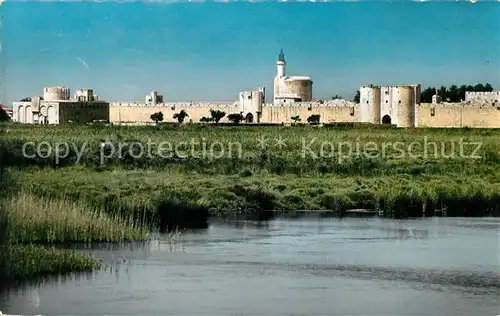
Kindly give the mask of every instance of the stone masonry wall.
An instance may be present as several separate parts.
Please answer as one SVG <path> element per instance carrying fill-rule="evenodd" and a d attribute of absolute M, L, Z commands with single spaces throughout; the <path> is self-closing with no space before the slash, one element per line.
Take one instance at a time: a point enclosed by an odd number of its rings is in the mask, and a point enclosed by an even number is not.
<path fill-rule="evenodd" d="M 306 123 L 309 116 L 314 115 L 320 115 L 320 123 L 347 122 L 355 122 L 359 121 L 359 106 L 349 103 L 343 105 L 339 103 L 335 104 L 303 103 L 296 103 L 292 106 L 278 105 L 269 105 L 263 106 L 261 121 L 263 123 L 290 123 L 294 122 L 291 118 L 297 115 L 301 118 L 301 122 Z"/>
<path fill-rule="evenodd" d="M 500 128 L 500 105 L 483 105 L 459 103 L 454 104 L 450 103 L 433 104 L 423 103 L 418 108 L 418 127 L 450 127 L 457 128 L 461 127 L 482 128 Z"/>
<path fill-rule="evenodd" d="M 488 104 L 484 105 L 460 103 L 454 104 L 449 103 L 433 104 L 423 103 L 417 106 L 416 119 L 418 127 L 458 127 L 485 128 L 500 128 L 500 105 L 494 105 Z M 168 103 L 152 106 L 136 103 L 112 103 L 110 107 L 110 123 L 125 123 L 148 124 L 153 123 L 150 117 L 152 113 L 162 112 L 164 116 L 164 122 L 177 122 L 172 116 L 184 109 L 189 115 L 185 122 L 198 123 L 202 116 L 210 117 L 210 109 L 225 111 L 226 115 L 220 122 L 227 122 L 227 115 L 234 113 L 240 113 L 239 103 L 230 104 L 216 103 Z M 359 105 L 343 101 L 330 101 L 323 103 L 294 103 L 293 105 L 263 104 L 260 123 L 292 123 L 291 117 L 299 115 L 301 122 L 307 122 L 307 118 L 314 114 L 319 114 L 321 123 L 344 122 L 360 122 Z M 404 120 L 402 127 L 412 126 L 410 119 L 411 115 L 403 115 L 409 118 Z"/>
<path fill-rule="evenodd" d="M 184 122 L 189 122 L 198 123 L 203 116 L 210 117 L 210 109 L 225 111 L 226 115 L 220 122 L 228 122 L 227 115 L 235 113 L 240 113 L 240 108 L 238 102 L 232 104 L 214 103 L 165 103 L 154 106 L 147 105 L 139 103 L 124 103 L 114 102 L 110 104 L 110 122 L 115 123 L 136 123 L 141 124 L 153 123 L 150 117 L 152 113 L 162 112 L 164 117 L 164 122 L 177 122 L 172 116 L 184 109 L 189 116 Z M 313 114 L 319 114 L 322 123 L 335 122 L 357 122 L 359 113 L 358 106 L 353 103 L 339 100 L 322 103 L 295 103 L 292 105 L 286 105 L 264 104 L 262 108 L 262 114 L 260 119 L 260 123 L 292 123 L 291 117 L 297 115 L 301 117 L 302 122 L 306 122 L 308 117 Z"/>
<path fill-rule="evenodd" d="M 174 114 L 178 113 L 183 109 L 188 115 L 184 122 L 198 123 L 202 117 L 210 117 L 210 110 L 220 110 L 226 112 L 226 116 L 220 122 L 227 122 L 227 115 L 234 113 L 239 113 L 239 108 L 237 103 L 231 104 L 216 103 L 212 104 L 208 103 L 164 103 L 153 106 L 137 103 L 111 103 L 110 108 L 110 123 L 137 123 L 141 124 L 153 122 L 150 117 L 153 113 L 162 112 L 164 117 L 163 122 L 178 122 L 173 117 Z"/>

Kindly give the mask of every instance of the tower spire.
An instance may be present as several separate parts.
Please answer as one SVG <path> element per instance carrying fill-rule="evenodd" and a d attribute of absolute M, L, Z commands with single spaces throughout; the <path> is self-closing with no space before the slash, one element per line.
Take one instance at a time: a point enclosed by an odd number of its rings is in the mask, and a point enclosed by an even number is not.
<path fill-rule="evenodd" d="M 285 58 L 284 56 L 283 49 L 281 49 L 279 54 L 278 61 L 280 61 L 285 62 Z"/>

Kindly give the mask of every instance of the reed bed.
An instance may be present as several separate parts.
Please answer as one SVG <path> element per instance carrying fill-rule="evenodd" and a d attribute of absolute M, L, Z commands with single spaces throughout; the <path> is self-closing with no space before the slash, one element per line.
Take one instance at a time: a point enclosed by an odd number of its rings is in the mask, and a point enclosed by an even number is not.
<path fill-rule="evenodd" d="M 38 197 L 23 190 L 10 196 L 3 196 L 0 201 L 0 281 L 5 282 L 13 282 L 42 276 L 72 272 L 89 271 L 100 267 L 100 262 L 96 259 L 81 253 L 54 247 L 53 244 L 66 243 L 118 242 L 132 240 L 145 240 L 149 234 L 147 229 L 121 217 L 111 216 L 96 208 L 88 207 L 83 203 L 61 199 L 51 199 Z"/>
<path fill-rule="evenodd" d="M 42 276 L 75 272 L 91 271 L 100 267 L 100 261 L 97 260 L 82 253 L 78 253 L 61 249 L 39 245 L 29 244 L 31 245 L 10 245 L 2 249 L 0 256 L 3 263 L 2 270 L 4 281 L 17 281 L 26 280 Z"/>
<path fill-rule="evenodd" d="M 22 192 L 7 199 L 3 204 L 8 216 L 9 243 L 41 243 L 48 244 L 78 242 L 114 242 L 146 239 L 148 235 L 148 230 L 136 224 L 131 220 L 125 220 L 120 217 L 106 214 L 98 208 L 91 208 L 75 201 L 70 201 L 62 199 L 48 199 L 35 196 L 26 192 Z"/>
<path fill-rule="evenodd" d="M 209 176 L 195 172 L 189 173 L 172 168 L 161 172 L 149 170 L 132 170 L 92 171 L 85 168 L 71 168 L 44 170 L 32 170 L 28 172 L 13 172 L 19 178 L 25 189 L 36 195 L 71 200 L 83 200 L 92 205 L 107 208 L 107 212 L 118 213 L 125 216 L 135 213 L 139 219 L 146 214 L 151 214 L 161 221 L 160 225 L 167 226 L 180 223 L 182 217 L 191 225 L 194 218 L 223 215 L 260 213 L 265 210 L 285 211 L 296 210 L 330 210 L 341 211 L 351 208 L 361 208 L 402 211 L 409 204 L 418 204 L 417 216 L 421 216 L 424 207 L 430 212 L 436 209 L 452 208 L 448 214 L 458 216 L 488 216 L 498 211 L 500 203 L 500 175 L 498 171 L 485 176 L 481 175 L 445 174 L 423 174 L 419 175 L 401 174 L 386 176 L 347 176 L 331 174 L 323 175 L 304 175 L 261 173 L 243 177 L 239 175 L 217 175 Z"/>

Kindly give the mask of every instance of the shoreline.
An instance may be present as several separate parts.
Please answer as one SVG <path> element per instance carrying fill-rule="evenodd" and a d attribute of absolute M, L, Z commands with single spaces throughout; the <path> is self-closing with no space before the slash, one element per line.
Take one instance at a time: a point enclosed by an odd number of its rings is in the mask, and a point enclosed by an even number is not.
<path fill-rule="evenodd" d="M 434 212 L 434 215 L 410 216 L 398 218 L 384 217 L 379 211 L 360 209 L 349 209 L 342 212 L 331 210 L 305 210 L 283 211 L 264 211 L 260 214 L 250 214 L 216 215 L 208 217 L 209 221 L 213 220 L 246 221 L 265 222 L 270 220 L 289 219 L 320 218 L 336 218 L 340 219 L 351 218 L 361 218 L 370 219 L 372 218 L 390 220 L 414 220 L 430 218 L 500 218 L 500 212 L 490 215 L 460 216 L 447 216 L 445 210 L 438 210 Z"/>
<path fill-rule="evenodd" d="M 113 245 L 118 248 L 130 246 L 136 246 L 148 242 L 149 238 L 140 240 L 87 242 L 79 241 L 60 243 L 47 243 L 6 245 L 7 249 L 15 247 L 16 251 L 9 251 L 17 258 L 13 276 L 0 275 L 0 279 L 4 286 L 0 291 L 22 287 L 26 284 L 41 282 L 47 280 L 91 274 L 109 265 L 102 263 L 102 259 L 74 249 L 99 249 L 103 245 L 109 246 Z M 397 219 L 380 217 L 373 211 L 356 209 L 341 216 L 336 212 L 327 210 L 301 210 L 281 212 L 277 211 L 267 211 L 271 215 L 264 218 L 253 215 L 213 216 L 208 217 L 206 227 L 186 228 L 187 231 L 203 230 L 208 228 L 210 224 L 217 223 L 253 224 L 258 226 L 265 225 L 270 221 L 283 219 L 288 220 L 321 219 L 336 218 L 340 220 L 345 219 L 362 219 L 371 220 L 375 219 L 386 220 L 402 220 L 409 221 L 426 219 L 449 218 L 465 219 L 470 218 L 482 218 L 486 219 L 499 218 L 500 216 L 493 216 L 454 217 L 446 216 L 412 217 Z M 33 271 L 27 266 L 34 258 L 51 263 L 45 264 L 38 264 L 38 270 Z M 168 232 L 157 232 L 161 234 L 168 234 Z"/>

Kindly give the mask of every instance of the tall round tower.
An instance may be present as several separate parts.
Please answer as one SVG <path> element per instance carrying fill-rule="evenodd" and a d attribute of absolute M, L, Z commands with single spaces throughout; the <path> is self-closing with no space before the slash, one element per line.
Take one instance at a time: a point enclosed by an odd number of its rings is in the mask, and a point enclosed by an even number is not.
<path fill-rule="evenodd" d="M 360 87 L 360 121 L 366 123 L 372 123 L 379 124 L 381 119 L 380 117 L 381 113 L 381 105 L 380 101 L 381 93 L 381 88 L 376 86 L 370 85 L 364 85 Z"/>
<path fill-rule="evenodd" d="M 397 127 L 414 127 L 415 125 L 414 119 L 416 110 L 416 92 L 415 94 L 416 87 L 408 85 L 398 87 L 398 93 L 393 102 L 393 106 L 397 106 Z"/>

